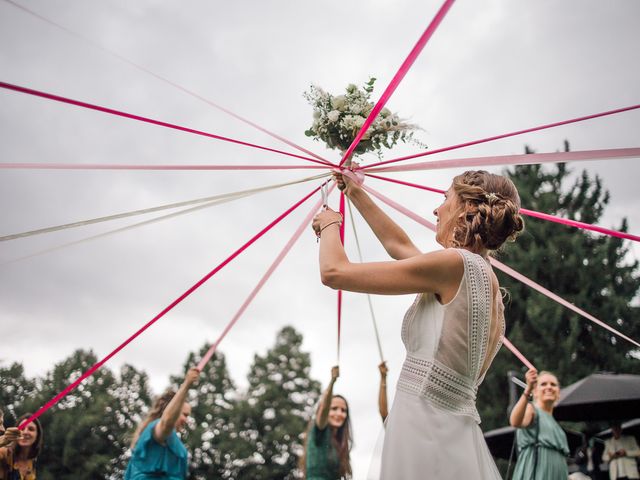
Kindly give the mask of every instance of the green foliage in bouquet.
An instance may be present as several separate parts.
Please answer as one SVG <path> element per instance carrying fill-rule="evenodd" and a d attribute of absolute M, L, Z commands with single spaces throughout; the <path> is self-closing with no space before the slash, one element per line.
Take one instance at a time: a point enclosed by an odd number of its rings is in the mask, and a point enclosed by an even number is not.
<path fill-rule="evenodd" d="M 370 100 L 376 78 L 372 78 L 361 88 L 351 83 L 346 87 L 345 94 L 335 96 L 312 84 L 309 91 L 304 92 L 303 96 L 313 108 L 313 125 L 305 131 L 305 135 L 326 143 L 329 148 L 346 152 L 374 106 L 374 102 Z M 390 149 L 399 142 L 411 142 L 420 145 L 413 137 L 414 132 L 418 127 L 401 119 L 387 108 L 383 108 L 362 138 L 355 150 L 356 155 L 371 151 L 381 156 L 383 147 Z"/>

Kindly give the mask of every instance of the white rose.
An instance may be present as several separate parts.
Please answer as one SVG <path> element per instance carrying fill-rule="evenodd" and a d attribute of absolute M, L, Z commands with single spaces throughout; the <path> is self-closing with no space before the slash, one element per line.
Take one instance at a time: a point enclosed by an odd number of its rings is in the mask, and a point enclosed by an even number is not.
<path fill-rule="evenodd" d="M 328 120 L 333 123 L 337 122 L 340 116 L 340 112 L 337 110 L 331 110 L 327 115 Z"/>
<path fill-rule="evenodd" d="M 347 129 L 351 129 L 355 128 L 355 117 L 352 115 L 346 115 L 343 119 L 342 123 L 345 128 Z"/>
<path fill-rule="evenodd" d="M 355 117 L 354 121 L 354 125 L 359 129 L 362 127 L 365 121 L 365 118 L 363 117 L 357 116 L 359 117 Z"/>
<path fill-rule="evenodd" d="M 332 97 L 331 103 L 333 108 L 339 110 L 345 106 L 346 102 L 346 98 L 344 95 L 340 95 L 333 98 Z"/>

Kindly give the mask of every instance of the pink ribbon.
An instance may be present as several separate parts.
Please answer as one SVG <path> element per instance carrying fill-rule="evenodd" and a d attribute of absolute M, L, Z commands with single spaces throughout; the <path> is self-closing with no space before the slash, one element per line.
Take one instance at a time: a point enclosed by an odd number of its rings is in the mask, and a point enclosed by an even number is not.
<path fill-rule="evenodd" d="M 452 5 L 455 0 L 445 0 L 433 19 L 402 64 L 370 113 L 351 144 L 344 154 L 340 164 L 341 166 L 351 156 L 361 139 L 396 89 L 419 55 L 441 22 Z"/>
<path fill-rule="evenodd" d="M 274 261 L 243 303 L 231 320 L 224 329 L 217 339 L 208 350 L 197 365 L 198 370 L 202 370 L 216 350 L 221 342 L 243 314 L 249 305 L 262 288 L 302 234 L 309 226 L 315 214 L 322 206 L 323 201 L 321 200 L 315 204 Z M 335 187 L 335 183 L 330 187 L 330 191 Z"/>
<path fill-rule="evenodd" d="M 623 334 L 592 315 L 583 310 L 542 286 L 525 276 L 493 258 L 490 258 L 492 265 L 519 281 L 539 292 L 558 303 L 580 315 L 614 334 L 619 337 L 629 342 L 637 347 L 640 347 L 640 343 Z"/>
<path fill-rule="evenodd" d="M 543 213 L 521 208 L 520 213 L 533 217 L 578 228 L 593 231 L 615 237 L 640 242 L 640 236 L 635 235 L 625 232 L 618 231 L 605 228 L 595 225 L 588 224 L 574 220 L 566 219 Z"/>
<path fill-rule="evenodd" d="M 618 231 L 574 220 L 559 217 L 549 214 L 521 208 L 520 213 L 529 216 L 557 223 L 586 230 L 593 231 L 615 237 L 640 242 L 640 236 L 635 235 L 625 232 Z M 408 182 L 370 174 L 367 174 L 367 176 L 381 180 L 438 193 L 445 193 L 445 191 Z"/>
<path fill-rule="evenodd" d="M 269 130 L 196 93 L 144 67 L 84 36 L 45 17 L 11 0 L 5 0 L 6 2 L 43 21 L 60 29 L 73 36 L 82 40 L 130 65 L 139 70 L 144 72 L 161 81 L 176 88 L 185 93 L 239 120 L 288 145 L 329 165 L 329 161 L 320 156 Z"/>
<path fill-rule="evenodd" d="M 435 232 L 437 228 L 435 224 L 429 221 L 410 210 L 404 207 L 398 203 L 378 192 L 365 185 L 362 185 L 362 188 L 369 193 L 403 214 L 420 224 Z"/>
<path fill-rule="evenodd" d="M 501 165 L 518 165 L 552 163 L 575 161 L 606 160 L 633 157 L 640 157 L 640 148 L 622 148 L 620 149 L 610 149 L 581 151 L 545 153 L 478 157 L 442 160 L 404 165 L 377 168 L 363 167 L 368 172 L 395 172 L 406 171 L 429 170 L 464 167 L 496 166 Z"/>
<path fill-rule="evenodd" d="M 100 106 L 64 97 L 19 86 L 3 82 L 0 82 L 0 88 L 3 88 L 56 101 L 73 105 L 143 122 L 211 138 L 271 152 L 277 153 L 325 165 L 329 165 L 322 161 L 275 149 L 225 137 L 169 123 Z"/>
<path fill-rule="evenodd" d="M 367 169 L 397 162 L 421 157 L 452 150 L 493 141 L 523 134 L 542 130 L 564 125 L 601 117 L 629 111 L 640 108 L 640 104 L 630 106 L 590 115 L 562 121 L 499 135 L 446 147 L 417 154 L 397 158 L 379 162 L 364 167 Z"/>
<path fill-rule="evenodd" d="M 109 360 L 152 325 L 175 307 L 229 263 L 287 216 L 318 191 L 321 187 L 317 187 L 270 223 L 216 267 L 203 277 L 158 314 L 151 320 L 138 330 L 104 358 L 95 364 L 72 383 L 51 399 L 20 425 L 19 428 L 23 429 L 26 425 L 39 417 L 46 411 L 52 407 L 73 390 L 85 379 L 90 376 Z"/>
<path fill-rule="evenodd" d="M 527 358 L 509 341 L 507 337 L 503 337 L 503 343 L 521 362 L 529 369 L 536 369 L 531 362 L 529 362 Z"/>
<path fill-rule="evenodd" d="M 0 169 L 26 169 L 49 170 L 139 170 L 154 171 L 177 170 L 187 170 L 236 171 L 259 170 L 290 170 L 313 169 L 331 168 L 330 165 L 244 165 L 144 165 L 112 164 L 85 164 L 63 163 L 0 163 Z"/>

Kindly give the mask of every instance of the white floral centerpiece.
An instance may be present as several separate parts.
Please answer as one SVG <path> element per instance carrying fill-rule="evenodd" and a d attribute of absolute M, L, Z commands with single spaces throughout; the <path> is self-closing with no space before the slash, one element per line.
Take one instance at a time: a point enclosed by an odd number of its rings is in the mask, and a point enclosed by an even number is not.
<path fill-rule="evenodd" d="M 376 79 L 372 77 L 361 89 L 352 83 L 347 86 L 345 94 L 335 96 L 312 84 L 310 90 L 303 93 L 304 97 L 313 108 L 313 124 L 304 134 L 320 141 L 324 141 L 330 149 L 337 149 L 344 152 L 348 149 L 374 106 L 374 102 L 370 100 Z M 381 157 L 383 147 L 390 149 L 399 142 L 411 142 L 425 147 L 413 138 L 414 131 L 420 128 L 400 118 L 387 108 L 383 108 L 362 138 L 354 151 L 356 155 L 371 151 Z"/>

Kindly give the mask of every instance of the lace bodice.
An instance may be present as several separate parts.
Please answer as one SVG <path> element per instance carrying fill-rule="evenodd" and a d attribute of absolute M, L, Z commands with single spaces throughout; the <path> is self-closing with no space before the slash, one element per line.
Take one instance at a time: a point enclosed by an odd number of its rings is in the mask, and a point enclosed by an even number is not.
<path fill-rule="evenodd" d="M 501 345 L 504 332 L 503 306 L 499 293 L 493 291 L 491 268 L 485 259 L 464 249 L 455 249 L 463 258 L 464 273 L 458 290 L 453 300 L 444 305 L 439 303 L 434 294 L 419 294 L 405 316 L 402 329 L 402 339 L 407 350 L 407 356 L 399 378 L 398 390 L 421 396 L 437 407 L 458 414 L 471 416 L 480 423 L 475 403 L 477 390 L 490 364 Z M 491 324 L 494 317 L 498 323 Z"/>

